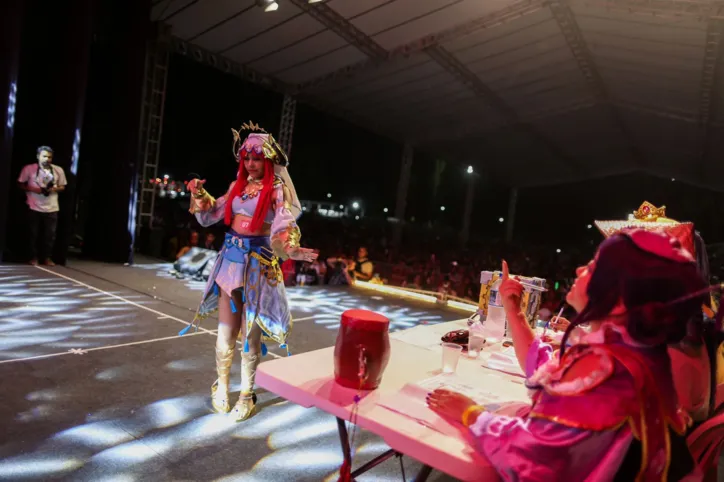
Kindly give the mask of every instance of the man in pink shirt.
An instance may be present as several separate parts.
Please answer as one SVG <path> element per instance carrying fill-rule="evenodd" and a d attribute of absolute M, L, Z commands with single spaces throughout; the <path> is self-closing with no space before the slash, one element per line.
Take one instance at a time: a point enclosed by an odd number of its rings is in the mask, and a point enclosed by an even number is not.
<path fill-rule="evenodd" d="M 42 146 L 37 149 L 37 163 L 26 165 L 22 170 L 18 179 L 19 188 L 26 192 L 28 210 L 30 265 L 38 265 L 38 259 L 43 259 L 46 265 L 53 266 L 54 264 L 51 258 L 55 240 L 59 209 L 58 198 L 58 193 L 64 191 L 67 181 L 63 169 L 58 166 L 53 165 L 53 150 L 47 146 Z M 38 236 L 41 228 L 43 232 L 40 253 L 38 249 Z"/>

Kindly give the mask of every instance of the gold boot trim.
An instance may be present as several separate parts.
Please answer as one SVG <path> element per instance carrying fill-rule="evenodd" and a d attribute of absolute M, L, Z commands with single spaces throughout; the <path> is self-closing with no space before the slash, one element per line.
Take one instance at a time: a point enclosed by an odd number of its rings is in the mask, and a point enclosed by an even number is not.
<path fill-rule="evenodd" d="M 253 413 L 256 402 L 256 396 L 254 392 L 254 386 L 256 369 L 261 359 L 260 353 L 242 353 L 241 360 L 241 390 L 240 397 L 232 411 L 234 418 L 237 422 L 248 419 Z"/>
<path fill-rule="evenodd" d="M 216 364 L 218 377 L 211 388 L 211 399 L 213 408 L 215 412 L 224 414 L 230 411 L 229 391 L 228 391 L 231 367 L 233 361 L 234 349 L 233 347 L 226 350 L 221 350 L 216 347 Z M 225 383 L 227 390 L 222 392 L 218 389 L 220 382 Z"/>
<path fill-rule="evenodd" d="M 231 414 L 236 422 L 244 421 L 251 417 L 255 410 L 257 398 L 255 393 L 247 395 L 241 395 L 231 412 Z"/>

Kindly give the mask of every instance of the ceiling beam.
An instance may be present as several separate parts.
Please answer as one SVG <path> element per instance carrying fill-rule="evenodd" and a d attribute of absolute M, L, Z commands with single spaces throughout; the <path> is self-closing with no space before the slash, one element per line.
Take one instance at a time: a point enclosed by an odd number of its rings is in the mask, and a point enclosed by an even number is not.
<path fill-rule="evenodd" d="M 172 37 L 171 44 L 173 51 L 199 62 L 240 78 L 244 80 L 261 86 L 281 94 L 288 94 L 294 90 L 291 85 L 287 84 L 280 80 L 249 67 L 195 45 L 189 43 L 176 37 Z M 311 95 L 302 94 L 293 96 L 300 102 L 309 105 L 318 110 L 347 121 L 369 131 L 397 142 L 401 142 L 405 139 L 401 134 L 381 125 L 373 119 L 369 119 L 335 106 Z"/>
<path fill-rule="evenodd" d="M 305 0 L 288 0 L 298 8 L 313 18 L 325 27 L 344 39 L 349 44 L 355 47 L 363 53 L 373 60 L 381 60 L 387 56 L 387 51 L 370 37 L 326 4 L 322 2 L 310 4 Z"/>
<path fill-rule="evenodd" d="M 442 67 L 470 89 L 485 103 L 501 115 L 505 123 L 510 124 L 513 129 L 525 134 L 542 145 L 555 157 L 566 163 L 566 167 L 579 171 L 583 171 L 583 167 L 580 162 L 567 154 L 558 146 L 531 125 L 523 123 L 514 109 L 510 106 L 486 85 L 476 74 L 471 71 L 459 60 L 453 55 L 442 47 L 438 46 L 433 46 L 424 51 Z"/>
<path fill-rule="evenodd" d="M 429 47 L 452 41 L 480 30 L 493 27 L 540 10 L 545 6 L 545 0 L 519 0 L 511 5 L 502 9 L 467 21 L 445 30 L 419 38 L 390 50 L 383 59 L 372 57 L 368 60 L 362 61 L 342 68 L 314 79 L 298 84 L 297 89 L 302 91 L 333 82 L 341 78 L 349 78 L 374 69 L 397 59 L 407 57 L 413 54 L 422 52 Z M 292 0 L 293 3 L 306 3 L 302 0 Z M 322 4 L 312 4 L 313 7 Z"/>
<path fill-rule="evenodd" d="M 640 167 L 648 165 L 646 158 L 638 148 L 630 131 L 621 118 L 614 104 L 612 104 L 605 84 L 600 74 L 576 19 L 566 0 L 552 0 L 550 4 L 550 10 L 563 35 L 580 70 L 588 85 L 595 100 L 604 105 L 611 122 L 622 135 L 627 145 L 634 162 Z"/>
<path fill-rule="evenodd" d="M 724 77 L 722 74 L 724 53 L 724 21 L 718 20 L 710 20 L 707 27 L 705 51 L 702 67 L 699 101 L 699 124 L 701 139 L 700 150 L 698 154 L 699 174 L 703 179 L 707 179 L 707 167 L 711 159 L 712 146 L 715 128 L 714 121 L 717 115 L 717 106 L 720 99 L 717 93 L 721 90 Z"/>
<path fill-rule="evenodd" d="M 610 10 L 615 10 L 631 14 L 640 14 L 652 17 L 669 18 L 676 18 L 687 17 L 699 19 L 704 21 L 724 15 L 724 1 L 720 0 L 573 0 L 574 5 L 590 6 Z"/>

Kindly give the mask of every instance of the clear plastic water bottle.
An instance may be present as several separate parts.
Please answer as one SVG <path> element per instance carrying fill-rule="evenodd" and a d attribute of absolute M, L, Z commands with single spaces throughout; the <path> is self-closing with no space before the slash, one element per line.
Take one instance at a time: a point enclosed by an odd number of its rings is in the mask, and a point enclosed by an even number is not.
<path fill-rule="evenodd" d="M 488 305 L 488 312 L 485 324 L 485 330 L 488 337 L 493 338 L 497 341 L 501 340 L 505 336 L 506 326 L 506 314 L 502 304 L 502 298 L 499 292 L 499 289 L 502 283 L 502 279 L 498 278 L 491 287 Z"/>

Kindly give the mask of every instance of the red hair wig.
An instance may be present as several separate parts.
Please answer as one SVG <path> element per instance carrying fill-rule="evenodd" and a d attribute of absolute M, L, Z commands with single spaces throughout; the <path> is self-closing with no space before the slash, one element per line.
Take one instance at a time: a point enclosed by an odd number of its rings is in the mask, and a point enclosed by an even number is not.
<path fill-rule="evenodd" d="M 261 231 L 267 214 L 272 204 L 272 198 L 274 178 L 274 168 L 273 163 L 262 155 L 257 154 L 253 152 L 247 152 L 241 149 L 239 153 L 239 162 L 240 166 L 238 172 L 237 179 L 227 200 L 225 208 L 225 224 L 230 225 L 233 216 L 232 209 L 232 205 L 235 198 L 241 196 L 248 183 L 248 178 L 249 174 L 244 165 L 244 158 L 247 156 L 259 157 L 264 159 L 264 175 L 262 179 L 262 187 L 254 214 L 251 221 L 250 230 L 255 233 Z"/>

